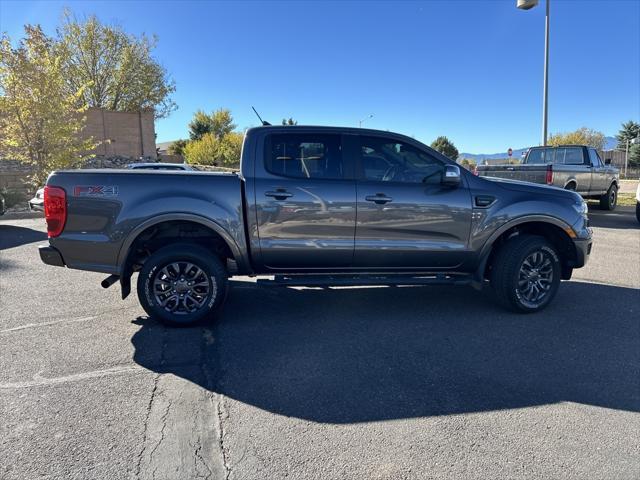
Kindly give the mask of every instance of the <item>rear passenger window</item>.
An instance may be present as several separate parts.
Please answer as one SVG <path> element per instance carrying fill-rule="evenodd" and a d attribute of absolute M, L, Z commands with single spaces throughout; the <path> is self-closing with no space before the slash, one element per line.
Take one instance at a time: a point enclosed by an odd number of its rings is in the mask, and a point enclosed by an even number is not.
<path fill-rule="evenodd" d="M 314 134 L 308 135 L 302 134 L 298 135 L 284 134 L 282 135 L 272 135 L 267 138 L 265 148 L 265 167 L 270 173 L 281 176 L 297 178 L 308 178 L 341 179 L 344 175 L 341 145 L 341 137 L 337 135 L 318 135 Z"/>

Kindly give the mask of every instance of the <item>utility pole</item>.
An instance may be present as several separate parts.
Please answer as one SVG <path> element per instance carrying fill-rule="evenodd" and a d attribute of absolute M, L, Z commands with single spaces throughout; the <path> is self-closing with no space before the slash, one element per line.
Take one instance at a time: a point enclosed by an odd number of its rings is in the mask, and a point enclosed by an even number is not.
<path fill-rule="evenodd" d="M 359 128 L 362 128 L 362 123 L 368 119 L 372 118 L 373 116 L 373 114 L 371 114 L 369 115 L 363 119 L 359 120 Z"/>
<path fill-rule="evenodd" d="M 545 32 L 545 53 L 544 68 L 543 107 L 543 135 L 542 142 L 543 146 L 547 146 L 548 122 L 548 78 L 549 56 L 549 40 L 550 18 L 549 14 L 550 6 L 550 0 L 546 0 Z"/>
<path fill-rule="evenodd" d="M 547 146 L 548 128 L 548 78 L 549 56 L 549 42 L 550 20 L 550 0 L 546 0 L 545 31 L 545 45 L 544 68 L 543 97 L 543 112 L 542 135 L 542 145 Z M 516 4 L 517 8 L 524 10 L 528 10 L 536 6 L 539 0 L 517 0 Z"/>

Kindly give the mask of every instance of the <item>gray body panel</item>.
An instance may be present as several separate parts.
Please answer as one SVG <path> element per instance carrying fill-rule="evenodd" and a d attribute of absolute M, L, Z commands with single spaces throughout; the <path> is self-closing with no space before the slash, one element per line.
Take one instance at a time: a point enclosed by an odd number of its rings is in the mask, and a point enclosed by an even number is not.
<path fill-rule="evenodd" d="M 605 194 L 611 185 L 619 183 L 619 170 L 609 165 L 605 165 L 601 162 L 592 162 L 589 155 L 590 147 L 580 146 L 583 151 L 584 163 L 579 165 L 554 163 L 551 166 L 553 173 L 553 186 L 575 190 L 585 198 L 596 197 Z M 528 164 L 530 152 L 540 147 L 536 147 L 530 150 L 521 165 L 479 165 L 477 169 L 479 177 L 491 177 L 509 179 L 541 184 L 546 184 L 548 164 Z"/>
<path fill-rule="evenodd" d="M 49 178 L 47 184 L 62 187 L 67 193 L 68 215 L 63 234 L 50 240 L 50 244 L 61 252 L 67 265 L 72 268 L 118 274 L 126 257 L 128 247 L 139 233 L 155 224 L 165 221 L 178 219 L 191 220 L 210 227 L 225 238 L 234 252 L 238 254 L 236 262 L 247 269 L 249 262 L 244 233 L 241 182 L 237 175 L 199 172 L 151 170 L 103 170 L 55 171 Z M 117 194 L 106 196 L 74 196 L 74 189 L 79 186 L 108 186 L 117 188 Z"/>
<path fill-rule="evenodd" d="M 229 246 L 239 274 L 297 273 L 318 272 L 423 271 L 474 272 L 486 257 L 493 241 L 503 232 L 520 223 L 536 221 L 574 230 L 578 238 L 590 239 L 590 233 L 574 205 L 582 200 L 578 194 L 551 187 L 484 179 L 462 169 L 460 184 L 456 187 L 433 184 L 416 184 L 362 180 L 354 169 L 348 169 L 342 179 L 292 178 L 279 176 L 267 171 L 263 160 L 265 139 L 269 134 L 312 133 L 339 135 L 346 146 L 360 135 L 378 136 L 403 142 L 428 153 L 444 165 L 455 165 L 450 160 L 411 138 L 387 132 L 331 127 L 287 127 L 256 127 L 246 132 L 239 174 L 196 172 L 129 170 L 82 170 L 53 172 L 46 184 L 64 188 L 67 193 L 68 217 L 63 233 L 50 241 L 68 267 L 122 275 L 131 245 L 144 230 L 163 222 L 183 220 L 199 223 L 217 232 Z M 78 186 L 105 186 L 110 195 L 75 195 Z M 365 199 L 381 192 L 393 199 L 382 206 Z M 478 197 L 491 199 L 490 205 L 477 206 Z M 285 192 L 292 195 L 275 199 L 272 192 Z M 347 148 L 344 152 L 346 163 L 352 162 Z"/>

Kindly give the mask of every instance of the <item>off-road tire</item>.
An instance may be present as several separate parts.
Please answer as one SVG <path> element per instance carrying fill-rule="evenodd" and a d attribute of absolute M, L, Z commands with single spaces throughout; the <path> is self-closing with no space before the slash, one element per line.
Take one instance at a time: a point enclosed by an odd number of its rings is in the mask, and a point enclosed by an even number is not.
<path fill-rule="evenodd" d="M 228 285 L 228 276 L 221 260 L 212 252 L 196 244 L 179 243 L 166 246 L 153 253 L 145 262 L 139 273 L 137 283 L 137 293 L 140 304 L 149 316 L 169 326 L 191 326 L 208 319 L 212 319 L 223 303 L 226 296 Z M 192 284 L 198 283 L 204 286 L 189 287 L 184 283 L 190 280 L 189 273 L 193 274 L 197 269 L 201 270 L 198 279 L 193 279 Z M 184 293 L 180 296 L 180 290 L 165 291 L 157 296 L 155 287 L 166 288 L 165 283 L 171 288 L 184 288 Z M 170 296 L 177 298 L 163 307 L 162 302 Z M 171 286 L 173 280 L 182 283 L 177 287 Z M 190 265 L 194 266 L 181 276 L 179 271 L 185 271 Z M 177 302 L 178 308 L 173 312 L 169 311 Z M 178 264 L 177 272 L 173 266 Z M 164 268 L 167 274 L 162 273 Z M 198 307 L 198 302 L 203 304 Z M 202 293 L 206 290 L 206 296 Z"/>
<path fill-rule="evenodd" d="M 543 310 L 552 301 L 556 294 L 560 283 L 561 275 L 561 265 L 559 256 L 554 247 L 542 237 L 530 235 L 519 235 L 508 240 L 505 244 L 501 246 L 492 263 L 490 281 L 499 303 L 509 310 L 522 313 L 531 313 Z M 536 252 L 540 252 L 544 260 L 550 259 L 551 279 L 545 280 L 548 287 L 540 301 L 528 302 L 518 285 L 522 280 L 523 263 L 532 257 Z"/>

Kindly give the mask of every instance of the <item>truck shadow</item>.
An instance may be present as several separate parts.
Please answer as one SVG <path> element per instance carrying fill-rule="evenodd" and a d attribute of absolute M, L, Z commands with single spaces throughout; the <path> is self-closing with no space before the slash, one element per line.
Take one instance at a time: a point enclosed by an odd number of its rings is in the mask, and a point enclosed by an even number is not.
<path fill-rule="evenodd" d="M 20 246 L 26 244 L 41 241 L 47 239 L 47 234 L 41 231 L 28 228 L 10 225 L 6 225 L 0 225 L 0 251 L 3 250 Z"/>
<path fill-rule="evenodd" d="M 496 307 L 486 295 L 466 288 L 431 287 L 332 289 L 275 289 L 235 281 L 225 309 L 216 326 L 186 329 L 166 329 L 150 319 L 137 319 L 140 329 L 133 337 L 135 362 L 153 371 L 181 376 L 207 389 L 274 413 L 319 422 L 342 424 L 528 407 L 561 402 L 572 402 L 640 412 L 640 293 L 637 289 L 573 282 L 565 283 L 553 305 L 538 315 L 513 315 Z"/>
<path fill-rule="evenodd" d="M 591 227 L 594 227 L 617 229 L 631 229 L 640 230 L 640 225 L 635 214 L 635 207 L 619 206 L 613 211 L 606 211 L 597 209 L 597 207 L 593 208 L 590 204 L 589 219 Z"/>

